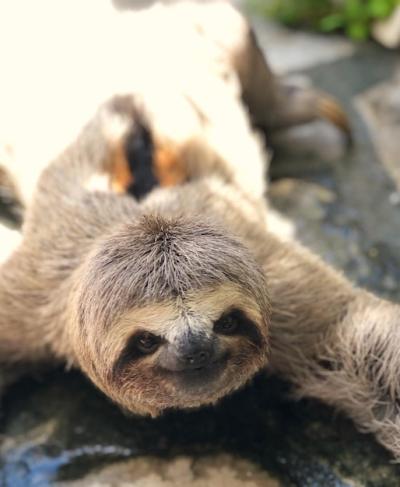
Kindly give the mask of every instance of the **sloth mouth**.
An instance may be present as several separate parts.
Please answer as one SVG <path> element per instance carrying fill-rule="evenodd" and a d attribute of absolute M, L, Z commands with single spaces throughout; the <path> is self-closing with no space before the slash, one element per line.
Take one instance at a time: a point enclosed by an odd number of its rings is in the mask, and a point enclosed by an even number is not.
<path fill-rule="evenodd" d="M 176 377 L 181 388 L 190 390 L 199 389 L 203 386 L 209 387 L 211 383 L 216 382 L 221 376 L 226 367 L 227 357 L 225 357 L 210 363 L 210 364 L 190 370 L 185 370 L 177 373 Z"/>
<path fill-rule="evenodd" d="M 186 369 L 178 371 L 171 371 L 164 369 L 163 374 L 167 376 L 171 380 L 179 385 L 180 388 L 187 389 L 195 389 L 204 385 L 208 385 L 220 377 L 223 371 L 225 370 L 228 357 L 225 355 L 224 357 L 199 367 L 190 369 Z"/>

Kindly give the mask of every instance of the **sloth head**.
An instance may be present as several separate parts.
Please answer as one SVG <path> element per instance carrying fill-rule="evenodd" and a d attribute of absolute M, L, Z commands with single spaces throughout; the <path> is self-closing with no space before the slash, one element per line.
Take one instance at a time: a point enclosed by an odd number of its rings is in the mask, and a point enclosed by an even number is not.
<path fill-rule="evenodd" d="M 138 222 L 127 224 L 99 244 L 81 268 L 73 295 L 70 332 L 77 361 L 92 381 L 113 400 L 125 409 L 137 413 L 155 416 L 168 408 L 191 408 L 212 403 L 241 386 L 266 364 L 268 348 L 268 328 L 270 312 L 264 275 L 252 256 L 239 241 L 215 226 L 197 221 L 193 223 L 183 219 L 167 219 L 160 217 L 142 217 Z"/>

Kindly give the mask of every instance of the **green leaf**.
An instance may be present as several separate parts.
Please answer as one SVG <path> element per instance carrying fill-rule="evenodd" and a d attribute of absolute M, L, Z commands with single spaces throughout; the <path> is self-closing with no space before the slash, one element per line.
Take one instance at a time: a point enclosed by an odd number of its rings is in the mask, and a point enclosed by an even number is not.
<path fill-rule="evenodd" d="M 358 22 L 353 22 L 346 27 L 346 32 L 349 36 L 350 37 L 355 40 L 364 40 L 368 38 L 369 32 L 369 28 L 367 24 L 366 23 Z"/>
<path fill-rule="evenodd" d="M 320 29 L 325 32 L 330 32 L 344 27 L 345 23 L 345 21 L 343 15 L 339 14 L 332 14 L 322 19 L 319 24 Z"/>
<path fill-rule="evenodd" d="M 390 15 L 394 7 L 393 1 L 389 0 L 370 0 L 367 5 L 367 10 L 370 17 L 375 18 L 385 18 Z"/>
<path fill-rule="evenodd" d="M 357 19 L 365 16 L 365 4 L 361 1 L 363 0 L 346 0 L 344 8 L 345 15 L 350 19 Z"/>

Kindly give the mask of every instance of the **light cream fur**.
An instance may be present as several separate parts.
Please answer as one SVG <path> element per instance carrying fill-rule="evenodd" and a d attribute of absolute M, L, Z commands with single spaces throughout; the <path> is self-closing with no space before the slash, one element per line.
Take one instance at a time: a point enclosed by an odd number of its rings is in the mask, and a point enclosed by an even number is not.
<path fill-rule="evenodd" d="M 6 164 L 18 181 L 25 201 L 29 201 L 41 170 L 70 142 L 103 101 L 113 94 L 134 92 L 153 125 L 153 136 L 161 143 L 179 147 L 191 140 L 204 147 L 212 147 L 213 158 L 199 166 L 195 159 L 194 166 L 199 170 L 212 171 L 216 160 L 227 161 L 229 174 L 256 196 L 262 196 L 264 189 L 263 175 L 264 157 L 261 142 L 256 144 L 248 118 L 241 105 L 231 101 L 240 97 L 239 82 L 224 49 L 232 48 L 248 27 L 240 15 L 225 2 L 186 3 L 170 5 L 155 2 L 152 8 L 137 12 L 120 12 L 107 0 L 57 0 L 38 0 L 35 4 L 21 0 L 0 3 L 0 57 L 2 65 L 2 88 L 0 92 L 0 143 L 13 147 L 13 160 Z M 245 161 L 252 160 L 253 171 L 259 170 L 259 178 L 250 178 Z M 193 151 L 193 157 L 198 159 L 197 152 Z M 187 148 L 186 161 L 191 151 Z M 208 72 L 206 81 L 203 72 Z"/>

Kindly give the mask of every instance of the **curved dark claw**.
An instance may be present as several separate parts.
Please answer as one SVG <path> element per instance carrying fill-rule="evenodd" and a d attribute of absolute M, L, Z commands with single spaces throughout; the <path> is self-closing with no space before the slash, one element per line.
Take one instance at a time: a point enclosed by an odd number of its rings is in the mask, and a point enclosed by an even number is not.
<path fill-rule="evenodd" d="M 320 118 L 324 119 L 328 121 L 338 128 L 346 136 L 349 146 L 352 142 L 352 132 L 351 127 L 348 116 L 339 103 L 335 99 L 324 93 L 325 94 L 321 94 L 317 101 L 316 108 L 316 115 Z"/>

